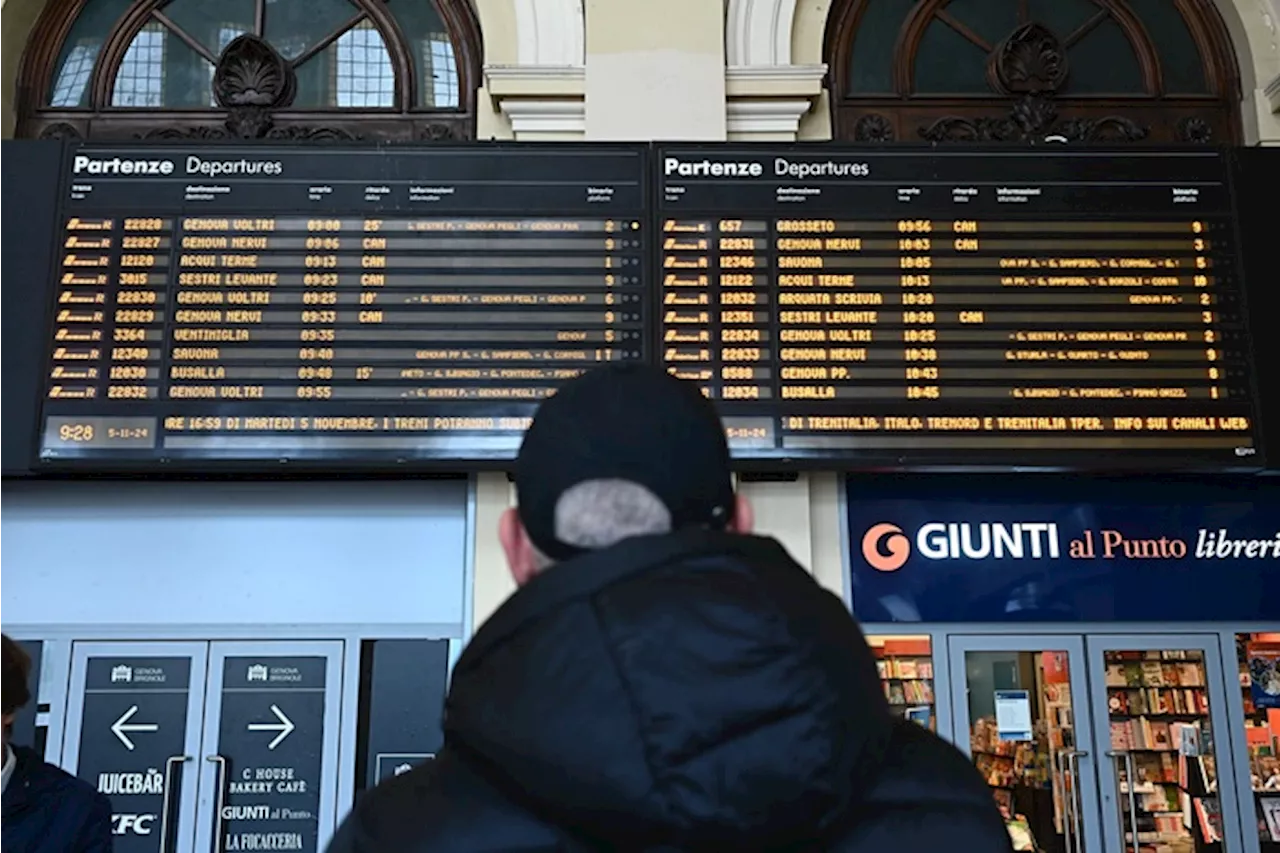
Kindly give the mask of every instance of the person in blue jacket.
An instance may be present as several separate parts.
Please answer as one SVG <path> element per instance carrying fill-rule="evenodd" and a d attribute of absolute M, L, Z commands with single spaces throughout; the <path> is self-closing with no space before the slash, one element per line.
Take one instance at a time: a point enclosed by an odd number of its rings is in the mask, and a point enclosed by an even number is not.
<path fill-rule="evenodd" d="M 85 782 L 46 762 L 33 749 L 10 744 L 10 732 L 17 711 L 31 700 L 29 685 L 30 659 L 20 646 L 7 636 L 1 634 L 2 654 L 3 764 L 2 818 L 0 822 L 0 847 L 7 853 L 112 853 L 111 806 L 109 800 Z"/>

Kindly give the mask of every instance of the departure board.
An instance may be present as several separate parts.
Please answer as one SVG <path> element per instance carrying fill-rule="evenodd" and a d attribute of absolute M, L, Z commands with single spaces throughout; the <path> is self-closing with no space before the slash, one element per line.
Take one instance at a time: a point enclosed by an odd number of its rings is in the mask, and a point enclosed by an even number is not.
<path fill-rule="evenodd" d="M 75 462 L 317 460 L 350 463 L 445 460 L 459 462 L 511 459 L 537 403 L 567 379 L 603 362 L 650 359 L 653 334 L 646 287 L 651 253 L 644 202 L 648 189 L 645 151 L 617 146 L 432 146 L 412 148 L 84 147 L 71 148 L 64 166 L 56 290 L 38 455 L 44 463 Z"/>
<path fill-rule="evenodd" d="M 1049 467 L 1257 466 L 1260 447 L 1228 163 L 1219 152 L 1083 151 L 1054 146 L 1019 151 L 670 146 L 656 156 L 661 360 L 677 375 L 698 381 L 722 409 L 735 455 L 741 459 L 817 461 L 853 465 Z"/>

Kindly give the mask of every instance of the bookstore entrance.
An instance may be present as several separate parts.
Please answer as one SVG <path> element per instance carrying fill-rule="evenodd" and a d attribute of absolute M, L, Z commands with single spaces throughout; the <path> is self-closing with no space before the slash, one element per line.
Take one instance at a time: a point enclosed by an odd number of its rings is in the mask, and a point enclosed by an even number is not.
<path fill-rule="evenodd" d="M 1004 811 L 1016 849 L 1049 853 L 1192 853 L 1237 850 L 1235 831 L 1223 831 L 1223 813 L 1237 815 L 1229 744 L 1226 685 L 1219 639 L 1215 634 L 1059 635 L 952 635 L 947 638 L 952 706 L 951 734 L 955 744 L 968 751 Z"/>

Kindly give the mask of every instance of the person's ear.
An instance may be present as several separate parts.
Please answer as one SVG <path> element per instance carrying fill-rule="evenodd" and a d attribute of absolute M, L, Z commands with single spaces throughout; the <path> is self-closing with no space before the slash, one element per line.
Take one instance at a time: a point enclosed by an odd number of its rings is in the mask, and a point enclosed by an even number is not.
<path fill-rule="evenodd" d="M 498 526 L 498 538 L 506 556 L 510 572 L 517 585 L 522 586 L 528 583 L 536 575 L 537 565 L 534 548 L 519 518 L 516 508 L 509 508 L 501 515 Z"/>
<path fill-rule="evenodd" d="M 12 713 L 4 714 L 0 717 L 0 721 L 6 729 L 14 723 L 16 719 L 16 712 Z"/>
<path fill-rule="evenodd" d="M 729 528 L 733 532 L 741 534 L 751 534 L 754 529 L 754 511 L 748 499 L 740 493 L 735 495 L 735 508 L 733 518 Z"/>

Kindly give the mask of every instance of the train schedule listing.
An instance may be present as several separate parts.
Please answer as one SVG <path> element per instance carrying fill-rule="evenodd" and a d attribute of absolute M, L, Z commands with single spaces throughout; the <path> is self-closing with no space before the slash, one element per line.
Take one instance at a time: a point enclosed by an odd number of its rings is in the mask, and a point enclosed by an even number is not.
<path fill-rule="evenodd" d="M 518 187 L 541 184 L 546 211 L 500 198 L 492 180 L 455 176 L 451 188 L 392 178 L 432 164 L 431 154 L 346 153 L 374 174 L 353 194 L 346 165 L 311 151 L 273 155 L 284 164 L 280 177 L 231 179 L 217 201 L 192 211 L 191 186 L 179 183 L 170 191 L 184 194 L 157 212 L 116 207 L 107 185 L 68 205 L 46 401 L 43 454 L 52 459 L 100 454 L 124 457 L 301 458 L 329 454 L 456 458 L 511 456 L 536 404 L 562 382 L 597 363 L 649 358 L 648 314 L 644 286 L 648 230 L 640 208 L 641 159 L 616 156 L 583 172 L 557 155 L 495 158 L 490 170 Z M 258 182 L 279 183 L 276 209 L 263 209 Z M 319 178 L 331 178 L 333 193 L 317 193 Z"/>
<path fill-rule="evenodd" d="M 884 459 L 959 464 L 974 461 L 1027 465 L 1112 458 L 1241 460 L 1257 454 L 1253 391 L 1228 183 L 1218 155 L 1101 157 L 1076 153 L 996 154 L 979 152 L 771 154 L 695 149 L 664 151 L 660 192 L 661 358 L 672 373 L 701 382 L 705 393 L 720 403 L 739 456 Z"/>

